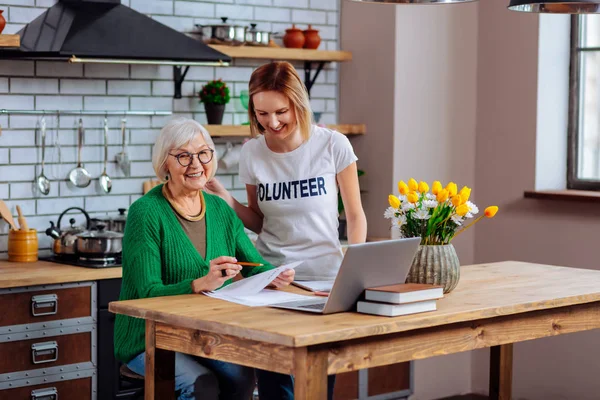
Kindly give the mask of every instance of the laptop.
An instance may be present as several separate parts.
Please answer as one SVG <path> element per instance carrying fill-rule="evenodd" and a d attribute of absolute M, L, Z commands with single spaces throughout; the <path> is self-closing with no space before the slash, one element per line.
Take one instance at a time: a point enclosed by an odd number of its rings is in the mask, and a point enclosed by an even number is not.
<path fill-rule="evenodd" d="M 324 314 L 329 314 L 349 311 L 353 309 L 358 299 L 366 288 L 404 282 L 410 269 L 411 264 L 420 242 L 420 237 L 400 239 L 349 245 L 345 254 L 340 268 L 328 297 L 311 297 L 307 300 L 296 301 L 274 304 L 270 307 L 282 308 Z"/>

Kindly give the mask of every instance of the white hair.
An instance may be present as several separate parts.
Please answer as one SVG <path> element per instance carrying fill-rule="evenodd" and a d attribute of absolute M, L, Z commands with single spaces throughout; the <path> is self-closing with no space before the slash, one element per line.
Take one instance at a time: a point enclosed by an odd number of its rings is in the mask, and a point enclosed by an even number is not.
<path fill-rule="evenodd" d="M 152 164 L 157 177 L 163 182 L 167 180 L 167 172 L 165 167 L 169 153 L 172 149 L 176 149 L 186 145 L 194 139 L 200 133 L 203 137 L 205 142 L 211 149 L 215 150 L 214 143 L 209 133 L 201 124 L 194 120 L 189 118 L 176 118 L 168 122 L 162 129 L 153 147 Z M 208 177 L 210 180 L 216 173 L 218 163 L 216 150 L 211 161 L 213 165 L 212 176 Z"/>

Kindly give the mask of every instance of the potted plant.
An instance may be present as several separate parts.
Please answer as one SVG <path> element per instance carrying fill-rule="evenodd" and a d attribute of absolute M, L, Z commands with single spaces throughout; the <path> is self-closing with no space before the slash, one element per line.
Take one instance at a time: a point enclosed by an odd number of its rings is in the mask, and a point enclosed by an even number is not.
<path fill-rule="evenodd" d="M 230 91 L 226 84 L 222 79 L 210 81 L 202 87 L 198 94 L 201 102 L 204 103 L 208 124 L 221 124 L 222 122 L 225 106 L 230 100 Z"/>
<path fill-rule="evenodd" d="M 340 240 L 347 240 L 347 221 L 343 218 L 344 214 L 344 206 L 340 191 L 338 191 L 338 212 L 339 216 L 338 221 L 338 232 Z M 358 178 L 366 173 L 359 169 L 357 172 Z M 361 189 L 361 193 L 363 192 Z"/>
<path fill-rule="evenodd" d="M 408 277 L 406 282 L 433 284 L 444 286 L 444 293 L 449 292 L 457 286 L 460 275 L 459 261 L 451 240 L 484 217 L 493 218 L 498 210 L 497 206 L 486 207 L 484 214 L 467 223 L 469 219 L 473 218 L 479 211 L 476 205 L 469 201 L 471 189 L 465 186 L 458 192 L 456 183 L 450 181 L 444 189 L 439 181 L 433 182 L 430 194 L 428 184 L 422 181 L 418 183 L 412 177 L 407 184 L 403 181 L 398 182 L 399 196 L 389 195 L 388 200 L 390 207 L 384 212 L 384 217 L 392 220 L 393 237 L 421 237 L 421 242 L 412 264 Z"/>

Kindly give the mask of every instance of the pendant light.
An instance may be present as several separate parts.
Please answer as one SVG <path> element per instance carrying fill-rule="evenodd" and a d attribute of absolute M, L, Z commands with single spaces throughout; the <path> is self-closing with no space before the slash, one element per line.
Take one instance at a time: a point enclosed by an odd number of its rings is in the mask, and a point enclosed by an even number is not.
<path fill-rule="evenodd" d="M 434 4 L 452 4 L 472 2 L 478 0 L 351 0 L 356 2 L 378 4 L 413 4 L 417 5 Z"/>
<path fill-rule="evenodd" d="M 508 7 L 509 10 L 526 12 L 541 13 L 574 14 L 596 13 L 600 13 L 600 0 L 510 0 L 510 3 Z"/>

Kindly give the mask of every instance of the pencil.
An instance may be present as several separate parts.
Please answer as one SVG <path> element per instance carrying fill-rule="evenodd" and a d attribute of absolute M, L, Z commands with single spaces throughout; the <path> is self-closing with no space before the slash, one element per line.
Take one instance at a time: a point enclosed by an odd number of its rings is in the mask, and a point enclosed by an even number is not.
<path fill-rule="evenodd" d="M 235 263 L 242 266 L 257 267 L 259 267 L 265 265 L 261 263 L 242 262 L 239 261 Z"/>

